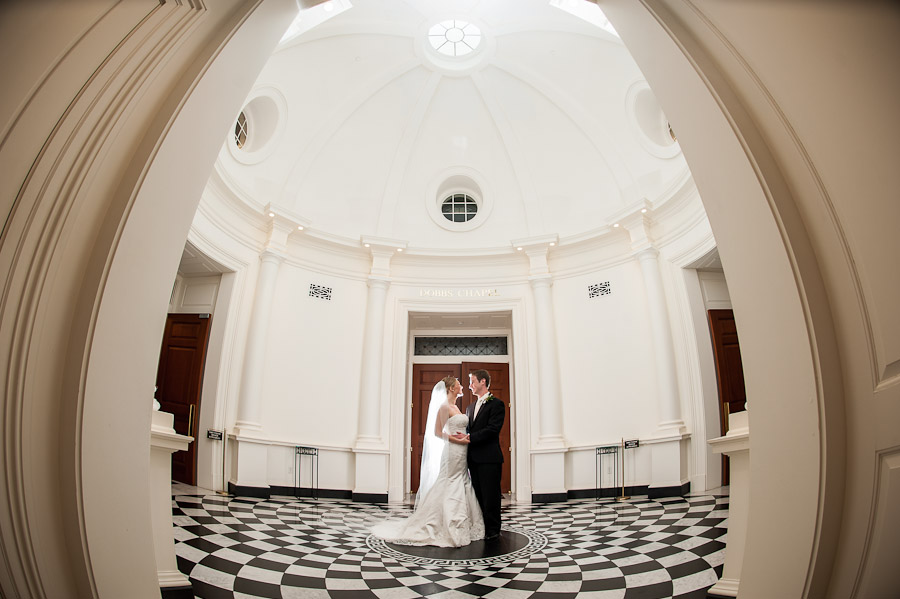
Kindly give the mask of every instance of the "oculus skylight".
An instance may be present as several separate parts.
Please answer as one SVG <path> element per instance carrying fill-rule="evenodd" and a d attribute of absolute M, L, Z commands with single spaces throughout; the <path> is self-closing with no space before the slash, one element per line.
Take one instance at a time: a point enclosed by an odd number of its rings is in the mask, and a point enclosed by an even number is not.
<path fill-rule="evenodd" d="M 468 55 L 478 48 L 481 42 L 482 38 L 480 29 L 473 24 L 460 20 L 448 20 L 434 25 L 429 29 L 428 38 L 432 48 L 442 55 L 453 57 L 460 57 Z"/>

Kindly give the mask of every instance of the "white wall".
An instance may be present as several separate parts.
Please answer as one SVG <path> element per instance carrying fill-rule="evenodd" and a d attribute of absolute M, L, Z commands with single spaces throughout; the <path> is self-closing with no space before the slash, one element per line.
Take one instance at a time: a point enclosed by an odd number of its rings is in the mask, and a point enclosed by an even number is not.
<path fill-rule="evenodd" d="M 356 414 L 359 406 L 362 337 L 364 326 L 366 299 L 366 283 L 361 277 L 355 280 L 315 273 L 286 262 L 280 268 L 272 309 L 262 396 L 263 405 L 261 421 L 266 435 L 276 439 L 291 439 L 301 445 L 351 447 L 355 441 L 357 426 Z M 309 297 L 310 283 L 332 289 L 330 301 Z"/>
<path fill-rule="evenodd" d="M 556 317 L 566 442 L 571 446 L 610 444 L 623 438 L 644 438 L 652 434 L 658 422 L 657 381 L 655 359 L 652 351 L 647 302 L 638 260 L 628 260 L 621 264 L 582 275 L 558 279 L 553 284 L 553 298 Z M 609 281 L 613 293 L 588 299 L 588 285 Z"/>

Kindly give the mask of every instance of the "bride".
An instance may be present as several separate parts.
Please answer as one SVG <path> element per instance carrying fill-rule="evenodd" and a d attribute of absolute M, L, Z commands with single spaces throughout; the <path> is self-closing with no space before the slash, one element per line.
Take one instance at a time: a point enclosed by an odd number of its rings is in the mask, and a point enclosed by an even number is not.
<path fill-rule="evenodd" d="M 483 538 L 485 530 L 481 511 L 477 502 L 467 469 L 467 452 L 468 438 L 457 434 L 466 432 L 468 418 L 456 407 L 456 399 L 463 394 L 461 384 L 455 377 L 447 376 L 433 388 L 425 431 L 419 489 L 417 493 L 414 513 L 406 519 L 389 521 L 376 525 L 372 530 L 373 534 L 391 542 L 408 545 L 428 545 L 444 547 L 460 547 Z"/>

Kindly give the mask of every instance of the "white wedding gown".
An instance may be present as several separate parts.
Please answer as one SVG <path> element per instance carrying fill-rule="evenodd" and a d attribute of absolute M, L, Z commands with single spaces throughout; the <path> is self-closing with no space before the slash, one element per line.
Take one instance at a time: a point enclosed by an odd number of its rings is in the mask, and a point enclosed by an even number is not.
<path fill-rule="evenodd" d="M 461 547 L 483 538 L 485 532 L 483 520 L 469 477 L 467 463 L 467 445 L 445 442 L 438 477 L 434 484 L 412 515 L 402 520 L 392 520 L 373 526 L 372 533 L 392 543 L 408 545 L 426 545 L 444 547 Z M 465 432 L 468 421 L 466 414 L 458 414 L 449 418 L 445 427 L 450 434 Z"/>

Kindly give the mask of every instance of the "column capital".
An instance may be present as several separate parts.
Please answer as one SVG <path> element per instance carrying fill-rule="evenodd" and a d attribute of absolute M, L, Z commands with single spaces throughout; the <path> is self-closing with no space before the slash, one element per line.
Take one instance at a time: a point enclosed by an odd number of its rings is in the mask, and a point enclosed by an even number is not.
<path fill-rule="evenodd" d="M 658 257 L 660 253 L 654 246 L 648 244 L 648 246 L 633 252 L 632 256 L 636 258 L 640 261 L 654 260 L 655 261 Z"/>
<path fill-rule="evenodd" d="M 371 288 L 387 289 L 392 282 L 392 278 L 379 275 L 369 275 L 367 278 L 367 286 Z"/>
<path fill-rule="evenodd" d="M 261 262 L 269 262 L 277 264 L 281 263 L 285 260 L 286 256 L 283 252 L 269 247 L 267 247 L 260 253 L 259 258 Z"/>
<path fill-rule="evenodd" d="M 551 274 L 541 274 L 539 275 L 533 275 L 528 278 L 530 284 L 533 289 L 543 288 L 547 288 L 551 287 L 553 282 Z"/>

